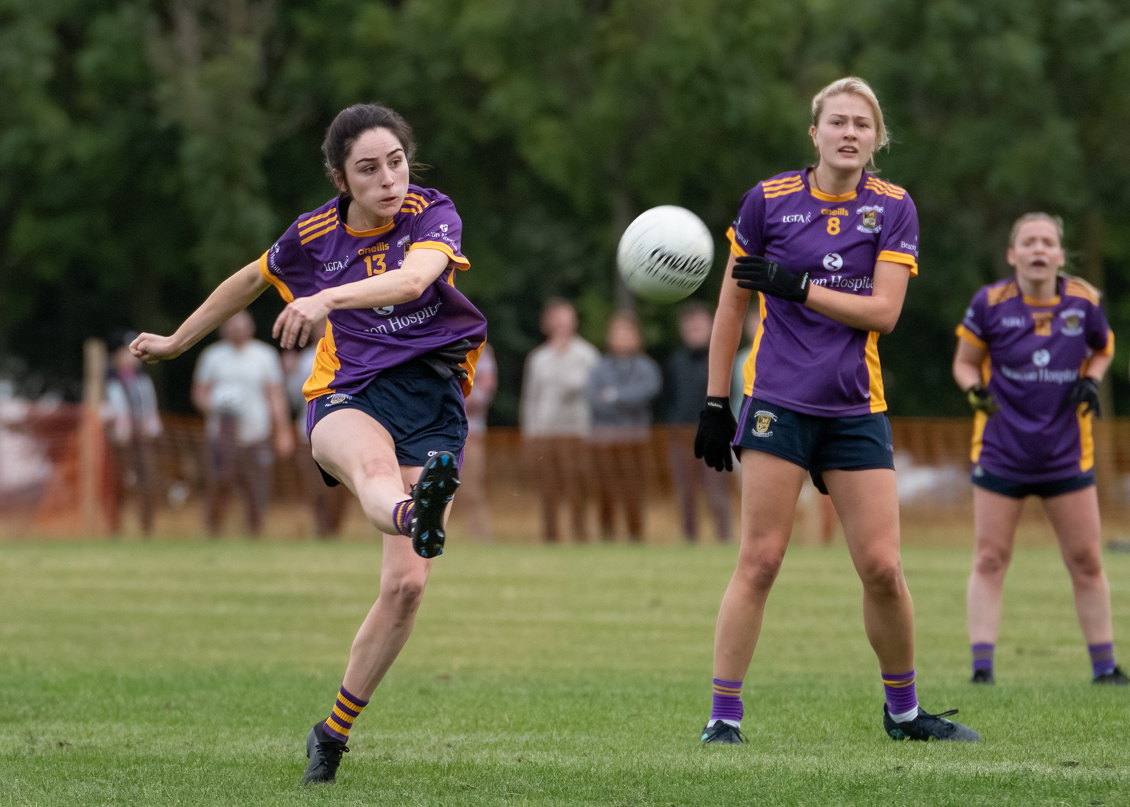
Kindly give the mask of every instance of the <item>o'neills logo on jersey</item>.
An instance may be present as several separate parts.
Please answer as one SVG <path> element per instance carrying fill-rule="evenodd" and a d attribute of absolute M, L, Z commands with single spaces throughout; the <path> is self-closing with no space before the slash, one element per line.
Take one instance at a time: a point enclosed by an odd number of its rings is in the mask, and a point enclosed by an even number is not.
<path fill-rule="evenodd" d="M 821 214 L 827 216 L 846 216 L 850 215 L 849 211 L 846 208 L 841 207 L 833 209 L 821 209 Z"/>
<path fill-rule="evenodd" d="M 381 242 L 371 247 L 358 250 L 358 255 L 362 256 L 371 254 L 375 254 L 389 250 L 389 244 Z"/>
<path fill-rule="evenodd" d="M 325 405 L 327 407 L 341 404 L 352 400 L 352 395 L 341 393 L 334 393 L 329 396 Z"/>

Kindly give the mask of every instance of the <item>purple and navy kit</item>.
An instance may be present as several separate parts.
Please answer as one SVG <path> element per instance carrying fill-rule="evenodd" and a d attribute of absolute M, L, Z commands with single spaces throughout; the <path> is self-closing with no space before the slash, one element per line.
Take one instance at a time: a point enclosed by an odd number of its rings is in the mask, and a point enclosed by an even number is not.
<path fill-rule="evenodd" d="M 461 220 L 449 198 L 435 190 L 409 185 L 403 206 L 387 226 L 361 231 L 350 228 L 343 219 L 345 197 L 335 198 L 314 211 L 299 218 L 259 260 L 260 271 L 287 302 L 336 286 L 399 269 L 409 251 L 421 248 L 440 250 L 450 259 L 447 269 L 414 301 L 377 308 L 333 310 L 329 315 L 326 333 L 319 343 L 313 373 L 302 389 L 307 401 L 326 395 L 352 396 L 362 391 L 380 372 L 403 364 L 439 348 L 466 338 L 473 346 L 463 364 L 469 376 L 462 384 L 464 395 L 470 392 L 476 362 L 486 338 L 486 319 L 455 287 L 455 268 L 468 269 L 471 263 L 461 254 Z"/>
<path fill-rule="evenodd" d="M 1093 470 L 1092 414 L 1079 415 L 1068 400 L 1069 391 L 1093 354 L 1112 355 L 1114 338 L 1094 287 L 1076 278 L 1060 276 L 1057 296 L 1046 303 L 1025 298 L 1013 277 L 984 287 L 975 295 L 957 332 L 960 338 L 987 351 L 988 359 L 982 369 L 982 382 L 1001 407 L 990 419 L 980 412 L 975 415 L 972 461 L 989 473 L 1018 482 L 1037 483 L 1067 479 Z"/>
<path fill-rule="evenodd" d="M 734 256 L 761 255 L 799 273 L 809 270 L 812 284 L 867 297 L 872 293 L 876 261 L 904 264 L 914 276 L 917 272 L 919 230 L 916 209 L 906 190 L 864 172 L 854 193 L 834 196 L 810 187 L 806 170 L 789 172 L 759 183 L 742 198 L 738 216 L 727 233 Z M 886 411 L 877 344 L 879 333 L 857 330 L 799 304 L 758 293 L 760 322 L 744 369 L 745 394 L 805 414 L 821 417 L 846 417 Z"/>

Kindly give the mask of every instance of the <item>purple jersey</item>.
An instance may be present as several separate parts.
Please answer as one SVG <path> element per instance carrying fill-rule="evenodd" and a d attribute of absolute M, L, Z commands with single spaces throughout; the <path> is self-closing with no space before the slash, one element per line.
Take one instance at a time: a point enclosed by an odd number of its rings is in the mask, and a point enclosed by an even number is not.
<path fill-rule="evenodd" d="M 734 255 L 761 255 L 798 272 L 810 271 L 812 284 L 857 295 L 871 296 L 877 260 L 905 264 L 912 275 L 917 274 L 918 224 L 915 206 L 905 190 L 864 172 L 855 192 L 835 197 L 810 187 L 806 170 L 785 173 L 758 184 L 743 197 L 738 216 L 727 234 Z M 878 333 L 857 330 L 799 304 L 758 293 L 760 320 L 744 370 L 744 393 L 798 412 L 821 417 L 843 417 L 886 411 L 886 406 L 877 348 Z"/>
<path fill-rule="evenodd" d="M 1114 348 L 1114 338 L 1094 288 L 1080 279 L 1060 276 L 1058 296 L 1044 304 L 1024 297 L 1013 277 L 984 287 L 975 295 L 957 332 L 963 340 L 988 351 L 988 359 L 982 369 L 982 381 L 1001 407 L 992 418 L 976 413 L 971 459 L 992 474 L 1023 483 L 1057 482 L 1093 469 L 1092 413 L 1080 416 L 1067 400 L 1071 385 L 1079 378 L 1092 354 L 1110 355 Z"/>
<path fill-rule="evenodd" d="M 470 393 L 475 364 L 486 338 L 486 321 L 482 314 L 455 288 L 455 268 L 466 270 L 471 265 L 461 252 L 461 221 L 450 199 L 435 190 L 410 185 L 403 206 L 387 226 L 357 232 L 344 222 L 340 197 L 299 218 L 259 260 L 260 271 L 286 301 L 315 294 L 321 290 L 401 268 L 408 251 L 421 248 L 439 250 L 449 257 L 449 267 L 414 301 L 377 308 L 334 310 L 329 314 L 325 336 L 319 342 L 313 373 L 302 388 L 307 401 L 329 393 L 356 394 L 382 371 L 464 338 L 474 345 L 464 364 L 469 376 L 463 383 L 464 394 Z"/>

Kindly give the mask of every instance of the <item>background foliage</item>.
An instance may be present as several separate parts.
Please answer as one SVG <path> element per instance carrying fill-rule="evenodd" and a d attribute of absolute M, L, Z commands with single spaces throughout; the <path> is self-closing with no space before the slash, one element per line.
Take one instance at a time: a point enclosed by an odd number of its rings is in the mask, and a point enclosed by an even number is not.
<path fill-rule="evenodd" d="M 320 137 L 336 110 L 356 101 L 378 101 L 399 109 L 415 127 L 427 171 L 420 181 L 453 196 L 466 225 L 465 250 L 475 264 L 460 286 L 488 315 L 503 374 L 495 422 L 514 422 L 522 358 L 537 341 L 538 304 L 550 294 L 577 300 L 586 336 L 599 343 L 606 318 L 622 298 L 612 272 L 616 239 L 634 215 L 652 205 L 675 202 L 696 211 L 718 235 L 717 266 L 725 253 L 724 233 L 742 193 L 761 179 L 810 161 L 808 102 L 816 89 L 845 73 L 867 77 L 883 102 L 895 144 L 878 159 L 884 177 L 907 188 L 918 204 L 922 228 L 922 273 L 913 281 L 900 327 L 883 341 L 885 375 L 894 414 L 958 414 L 962 407 L 948 374 L 953 327 L 976 288 L 1002 274 L 1006 229 L 1017 214 L 1036 208 L 1065 215 L 1075 271 L 1105 289 L 1116 334 L 1130 338 L 1130 161 L 1124 157 L 1130 117 L 1130 21 L 1121 0 L 878 0 L 849 8 L 824 0 L 554 0 L 414 0 L 358 4 L 344 0 L 0 0 L 0 355 L 31 389 L 79 377 L 82 339 L 119 327 L 170 330 L 220 278 L 257 256 L 299 214 L 320 204 L 334 192 L 320 167 Z M 673 308 L 640 307 L 654 352 L 661 357 L 674 343 Z M 174 408 L 186 408 L 191 358 L 158 370 L 165 400 Z M 265 295 L 255 308 L 262 333 L 281 304 Z M 717 271 L 697 296 L 715 298 Z M 1118 393 L 1125 392 L 1125 361 L 1117 360 Z"/>

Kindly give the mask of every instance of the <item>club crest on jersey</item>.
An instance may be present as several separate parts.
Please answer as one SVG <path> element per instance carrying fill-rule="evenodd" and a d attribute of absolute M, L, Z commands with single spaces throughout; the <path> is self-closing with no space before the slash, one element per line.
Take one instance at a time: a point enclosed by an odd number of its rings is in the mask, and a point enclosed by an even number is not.
<path fill-rule="evenodd" d="M 1085 316 L 1085 312 L 1077 309 L 1068 309 L 1061 312 L 1060 316 L 1063 321 L 1061 331 L 1062 335 L 1069 336 L 1075 336 L 1083 333 L 1083 323 Z"/>
<path fill-rule="evenodd" d="M 754 426 L 751 434 L 756 437 L 770 437 L 774 434 L 771 429 L 772 423 L 777 420 L 777 415 L 772 412 L 763 410 L 759 410 L 754 413 Z"/>
<path fill-rule="evenodd" d="M 883 208 L 878 206 L 863 206 L 856 211 L 861 215 L 861 223 L 856 227 L 860 232 L 869 233 L 876 233 L 881 231 L 882 227 L 878 220 L 878 214 L 883 212 Z"/>

